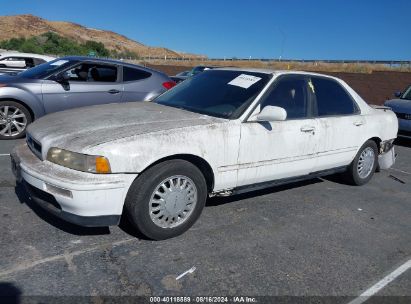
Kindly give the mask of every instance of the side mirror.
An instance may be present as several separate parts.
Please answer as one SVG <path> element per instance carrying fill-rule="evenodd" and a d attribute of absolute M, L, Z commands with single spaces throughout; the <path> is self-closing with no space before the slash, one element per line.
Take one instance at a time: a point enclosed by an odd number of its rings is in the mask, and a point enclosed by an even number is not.
<path fill-rule="evenodd" d="M 402 92 L 398 91 L 394 93 L 395 97 L 399 98 L 400 96 L 401 98 Z"/>
<path fill-rule="evenodd" d="M 70 75 L 69 74 L 65 72 L 62 72 L 58 74 L 55 77 L 55 81 L 61 83 L 67 83 L 69 81 L 70 77 Z"/>
<path fill-rule="evenodd" d="M 256 115 L 256 120 L 259 121 L 282 121 L 286 120 L 287 116 L 287 113 L 285 109 L 280 107 L 274 106 L 265 106 L 260 113 Z"/>

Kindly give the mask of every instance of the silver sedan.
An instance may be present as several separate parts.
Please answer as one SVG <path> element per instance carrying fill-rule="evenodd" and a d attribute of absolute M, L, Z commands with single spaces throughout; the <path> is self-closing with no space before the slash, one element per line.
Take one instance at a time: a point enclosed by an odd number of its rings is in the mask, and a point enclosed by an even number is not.
<path fill-rule="evenodd" d="M 120 61 L 97 59 L 85 57 L 64 57 L 45 63 L 14 76 L 0 76 L 0 139 L 13 139 L 23 137 L 27 127 L 31 122 L 47 114 L 72 108 L 101 104 L 151 100 L 176 85 L 166 74 L 144 67 L 130 64 Z"/>

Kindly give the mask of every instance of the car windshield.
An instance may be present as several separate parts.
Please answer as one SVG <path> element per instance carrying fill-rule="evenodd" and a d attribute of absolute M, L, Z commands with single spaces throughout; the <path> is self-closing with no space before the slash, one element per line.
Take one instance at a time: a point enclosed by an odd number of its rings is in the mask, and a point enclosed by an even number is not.
<path fill-rule="evenodd" d="M 35 67 L 29 69 L 17 75 L 21 76 L 20 77 L 32 79 L 42 79 L 47 77 L 58 71 L 62 70 L 78 62 L 79 61 L 64 59 L 57 59 L 52 61 L 41 64 Z"/>
<path fill-rule="evenodd" d="M 401 99 L 411 100 L 411 85 L 403 94 L 401 97 Z"/>
<path fill-rule="evenodd" d="M 232 119 L 238 118 L 242 113 L 261 91 L 265 87 L 272 75 L 267 74 L 243 71 L 217 70 L 210 70 L 202 73 L 181 83 L 174 88 L 159 96 L 155 101 L 159 104 L 183 109 L 194 112 L 216 117 Z"/>

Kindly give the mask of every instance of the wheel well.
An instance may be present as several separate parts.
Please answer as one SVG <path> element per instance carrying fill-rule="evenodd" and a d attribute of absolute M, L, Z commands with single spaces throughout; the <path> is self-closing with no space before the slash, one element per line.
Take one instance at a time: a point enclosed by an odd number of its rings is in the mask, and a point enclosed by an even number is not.
<path fill-rule="evenodd" d="M 31 117 L 31 121 L 34 121 L 35 117 L 34 113 L 30 107 L 25 103 L 19 100 L 12 98 L 0 98 L 0 101 L 12 101 L 20 104 L 26 108 L 29 112 Z"/>
<path fill-rule="evenodd" d="M 379 152 L 380 146 L 380 145 L 382 141 L 381 139 L 377 137 L 373 137 L 373 138 L 368 139 L 371 140 L 375 142 L 377 146 Z"/>
<path fill-rule="evenodd" d="M 191 163 L 200 169 L 200 170 L 203 174 L 207 184 L 208 192 L 211 193 L 214 187 L 214 174 L 212 169 L 208 162 L 206 161 L 202 158 L 194 155 L 188 154 L 176 154 L 178 155 L 174 155 L 163 158 L 153 163 L 145 169 L 143 170 L 145 171 L 153 166 L 165 161 L 178 159 L 179 160 L 185 160 Z"/>

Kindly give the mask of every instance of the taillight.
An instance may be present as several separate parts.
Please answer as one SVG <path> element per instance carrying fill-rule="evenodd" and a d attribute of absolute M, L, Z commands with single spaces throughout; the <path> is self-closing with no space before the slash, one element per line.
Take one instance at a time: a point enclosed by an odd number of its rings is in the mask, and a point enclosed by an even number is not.
<path fill-rule="evenodd" d="M 162 82 L 163 87 L 164 87 L 168 90 L 175 86 L 176 84 L 176 82 L 172 81 L 168 81 L 163 83 Z"/>

